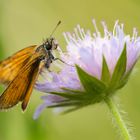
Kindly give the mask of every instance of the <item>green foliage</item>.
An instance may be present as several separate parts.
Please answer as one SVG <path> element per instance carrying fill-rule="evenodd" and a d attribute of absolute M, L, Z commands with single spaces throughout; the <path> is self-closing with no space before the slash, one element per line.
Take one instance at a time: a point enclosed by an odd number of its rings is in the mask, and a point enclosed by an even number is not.
<path fill-rule="evenodd" d="M 103 82 L 102 82 L 96 78 L 90 75 L 83 70 L 77 65 L 76 66 L 77 72 L 82 85 L 87 93 L 96 94 L 98 94 L 104 92 L 104 91 L 106 88 L 106 87 Z"/>
<path fill-rule="evenodd" d="M 110 83 L 110 87 L 111 89 L 109 90 L 114 90 L 118 88 L 121 80 L 122 80 L 122 76 L 123 78 L 126 70 L 127 55 L 126 52 L 126 43 L 124 47 L 124 48 L 118 60 L 113 73 Z"/>
<path fill-rule="evenodd" d="M 111 78 L 108 66 L 104 56 L 103 55 L 103 59 L 102 70 L 102 74 L 101 79 L 107 86 L 110 82 L 110 78 Z"/>

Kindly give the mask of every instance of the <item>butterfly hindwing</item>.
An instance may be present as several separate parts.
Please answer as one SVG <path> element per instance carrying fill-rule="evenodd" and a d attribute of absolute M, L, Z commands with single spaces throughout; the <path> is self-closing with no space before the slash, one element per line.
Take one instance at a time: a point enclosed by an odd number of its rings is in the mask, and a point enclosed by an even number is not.
<path fill-rule="evenodd" d="M 34 85 L 39 72 L 40 58 L 40 56 L 38 55 L 34 55 L 34 57 L 33 55 L 27 64 L 26 64 L 14 79 L 8 86 L 4 92 L 0 97 L 0 109 L 6 109 L 10 108 L 15 105 L 20 101 L 24 103 L 22 103 L 22 108 L 24 111 L 28 103 Z"/>

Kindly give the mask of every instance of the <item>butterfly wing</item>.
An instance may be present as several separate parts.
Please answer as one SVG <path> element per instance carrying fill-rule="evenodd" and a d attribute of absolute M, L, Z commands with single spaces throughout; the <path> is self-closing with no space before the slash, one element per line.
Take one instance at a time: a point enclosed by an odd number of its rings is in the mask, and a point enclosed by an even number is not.
<path fill-rule="evenodd" d="M 26 65 L 27 62 L 34 52 L 34 51 L 37 46 L 35 45 L 33 46 L 31 46 L 21 50 L 10 57 L 9 57 L 6 59 L 0 62 L 0 83 L 5 84 L 9 84 L 16 76 L 24 65 Z"/>
<path fill-rule="evenodd" d="M 12 107 L 18 103 L 20 100 L 22 103 L 22 109 L 25 110 L 27 106 L 32 90 L 39 72 L 39 68 L 41 60 L 40 59 L 41 55 L 39 54 L 40 55 L 34 54 L 29 61 L 22 69 L 19 73 L 14 79 L 8 86 L 6 90 L 4 92 L 0 97 L 0 109 L 7 109 Z"/>

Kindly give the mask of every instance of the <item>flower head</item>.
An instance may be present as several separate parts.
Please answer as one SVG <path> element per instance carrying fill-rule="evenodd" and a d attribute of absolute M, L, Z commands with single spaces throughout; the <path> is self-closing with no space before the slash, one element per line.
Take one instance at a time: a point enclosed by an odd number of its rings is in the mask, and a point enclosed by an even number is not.
<path fill-rule="evenodd" d="M 113 31 L 109 31 L 105 23 L 103 21 L 102 23 L 104 31 L 104 35 L 102 36 L 96 25 L 95 20 L 93 20 L 93 23 L 95 30 L 94 34 L 89 31 L 86 31 L 78 25 L 74 30 L 74 33 L 64 33 L 64 36 L 67 43 L 67 53 L 63 54 L 60 50 L 61 59 L 70 65 L 64 65 L 60 72 L 50 72 L 45 79 L 46 79 L 44 83 L 37 83 L 36 86 L 37 89 L 44 92 L 49 93 L 45 99 L 43 96 L 44 103 L 39 108 L 36 113 L 35 118 L 39 114 L 42 109 L 46 107 L 71 107 L 71 110 L 79 108 L 83 106 L 95 103 L 102 101 L 105 97 L 110 96 L 118 89 L 119 89 L 125 85 L 131 72 L 133 67 L 138 59 L 140 55 L 140 37 L 138 37 L 136 29 L 133 29 L 133 33 L 132 37 L 124 33 L 123 24 L 119 24 L 116 20 Z"/>

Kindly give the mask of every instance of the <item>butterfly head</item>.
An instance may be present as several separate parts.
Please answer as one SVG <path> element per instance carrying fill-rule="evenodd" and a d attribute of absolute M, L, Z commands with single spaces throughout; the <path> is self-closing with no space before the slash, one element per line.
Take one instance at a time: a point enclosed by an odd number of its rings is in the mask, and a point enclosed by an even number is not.
<path fill-rule="evenodd" d="M 52 37 L 50 38 L 48 38 L 43 44 L 44 49 L 47 51 L 49 51 L 57 49 L 58 45 L 58 43 L 56 39 Z"/>

